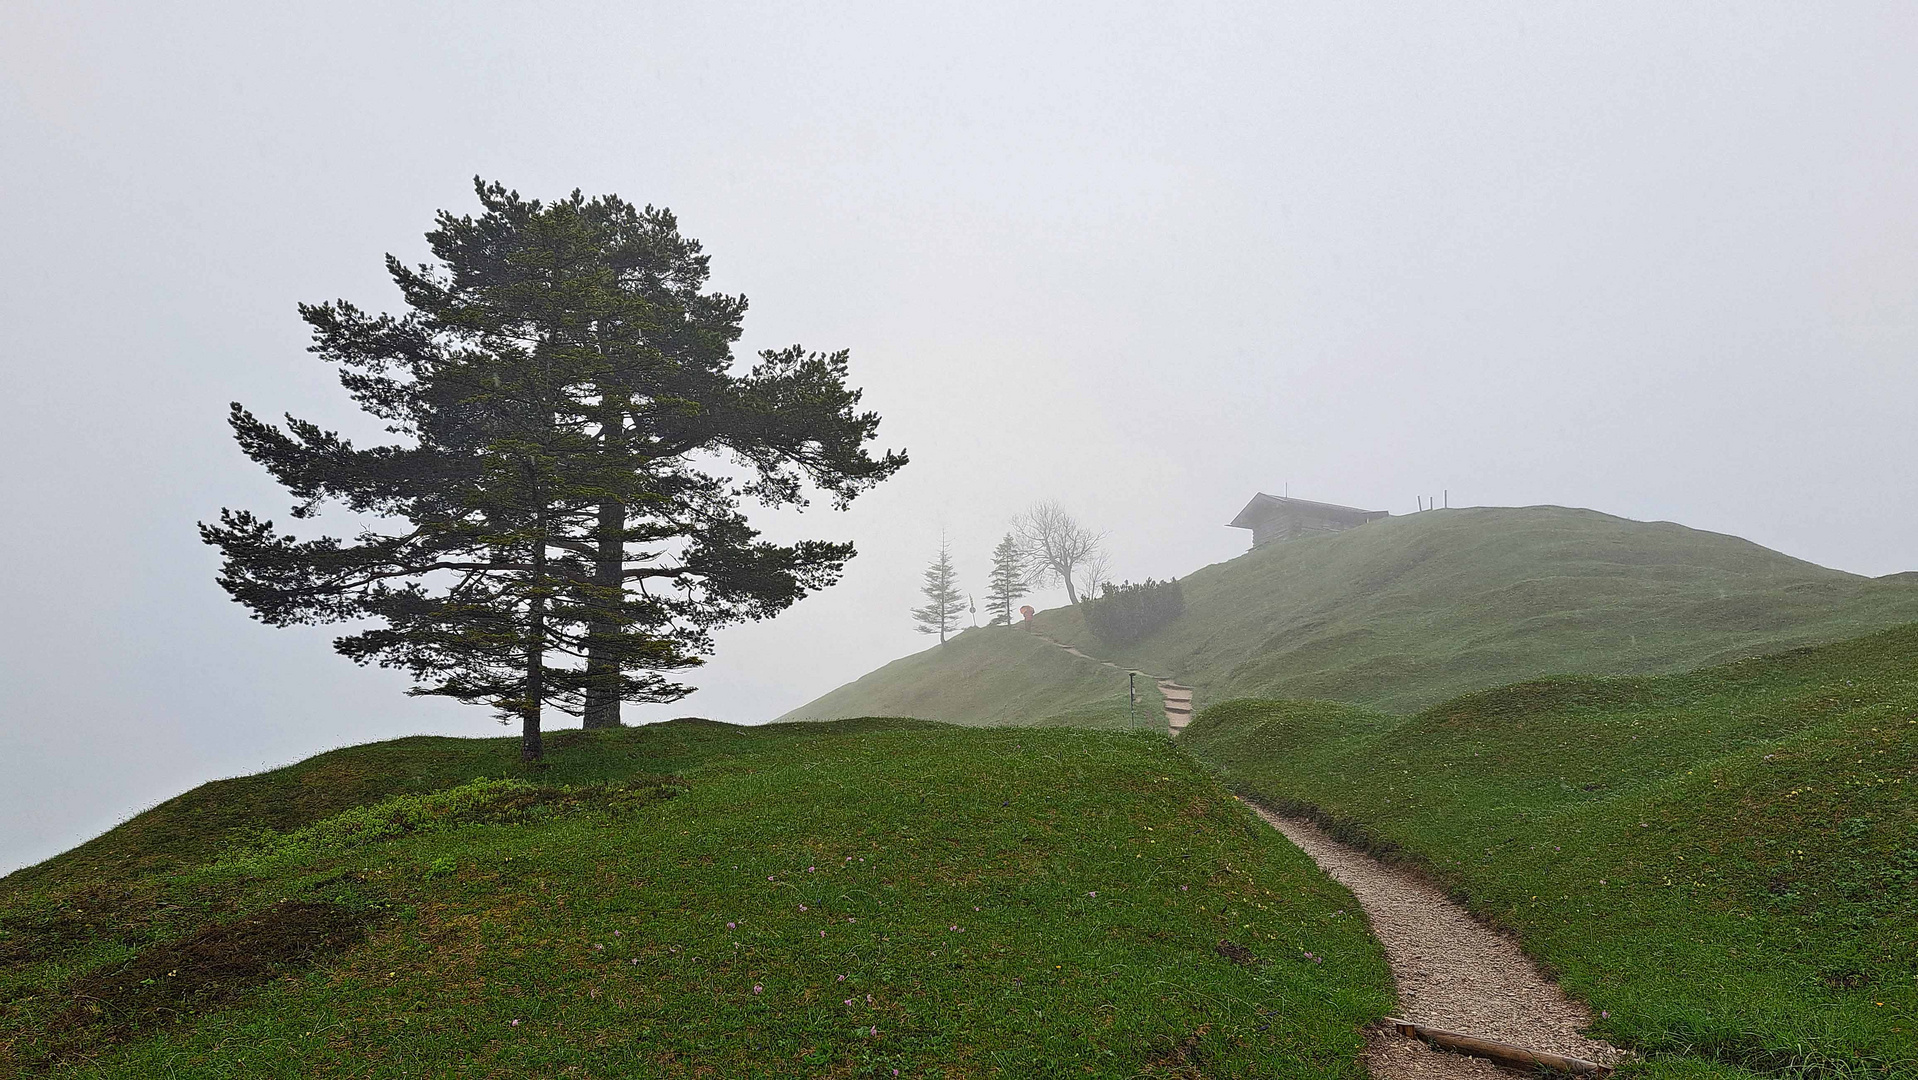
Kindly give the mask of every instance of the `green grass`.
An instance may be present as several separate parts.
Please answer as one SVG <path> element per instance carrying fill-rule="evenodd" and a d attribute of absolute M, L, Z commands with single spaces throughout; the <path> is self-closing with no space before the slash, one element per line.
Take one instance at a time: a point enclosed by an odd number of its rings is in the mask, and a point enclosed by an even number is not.
<path fill-rule="evenodd" d="M 1063 729 L 969 729 L 904 721 L 859 720 L 746 729 L 699 721 L 553 738 L 550 767 L 528 773 L 513 760 L 515 740 L 408 739 L 335 751 L 288 768 L 196 789 L 61 857 L 0 880 L 0 1074 L 107 1077 L 724 1076 L 1265 1076 L 1360 1077 L 1358 1029 L 1390 1008 L 1390 974 L 1350 899 L 1161 736 Z M 1225 939 L 1252 950 L 1256 963 L 1232 963 L 1215 948 Z"/>
<path fill-rule="evenodd" d="M 1180 743 L 1250 798 L 1319 817 L 1348 839 L 1422 866 L 1478 912 L 1513 931 L 1571 992 L 1608 1014 L 1597 1032 L 1654 1057 L 1656 1074 L 1694 1075 L 1713 1060 L 1764 1073 L 1845 1077 L 1918 1077 L 1918 625 L 1852 640 L 1668 677 L 1549 679 L 1461 697 L 1406 718 L 1336 704 L 1244 700 L 1217 705 L 1198 716 Z"/>
<path fill-rule="evenodd" d="M 1182 578 L 1186 612 L 1164 629 L 1121 649 L 1100 644 L 1070 607 L 1039 614 L 1040 629 L 1093 655 L 1194 685 L 1199 705 L 1243 697 L 1340 700 L 1392 712 L 1412 712 L 1460 694 L 1551 674 L 1631 675 L 1673 672 L 1803 645 L 1835 641 L 1918 619 L 1918 573 L 1868 579 L 1816 566 L 1734 537 L 1559 507 L 1449 509 L 1377 521 L 1345 533 L 1265 546 Z M 1029 665 L 1030 640 L 1004 632 L 908 657 L 788 714 L 790 719 L 879 714 L 1014 723 L 1068 713 L 1074 704 L 1112 698 L 1108 685 L 1076 688 L 1069 673 Z"/>
<path fill-rule="evenodd" d="M 966 725 L 1078 726 L 1103 730 L 1166 730 L 1162 697 L 1152 679 L 1136 679 L 1137 704 L 1129 704 L 1127 673 L 1069 653 L 1016 627 L 971 628 L 940 644 L 887 665 L 779 718 L 786 721 L 828 719 L 873 715 L 902 716 Z"/>

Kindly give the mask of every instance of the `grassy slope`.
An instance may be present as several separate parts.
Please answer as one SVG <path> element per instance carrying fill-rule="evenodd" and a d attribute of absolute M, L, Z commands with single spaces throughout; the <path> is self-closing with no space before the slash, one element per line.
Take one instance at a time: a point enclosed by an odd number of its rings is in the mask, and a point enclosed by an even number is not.
<path fill-rule="evenodd" d="M 1188 610 L 1177 622 L 1132 647 L 1117 650 L 1096 642 L 1071 608 L 1040 614 L 1040 629 L 1096 655 L 1194 685 L 1200 704 L 1244 696 L 1332 699 L 1406 713 L 1465 692 L 1555 673 L 1638 674 L 1674 671 L 1806 644 L 1832 641 L 1918 619 L 1918 574 L 1870 580 L 1805 563 L 1740 539 L 1664 523 L 1636 522 L 1584 510 L 1535 507 L 1450 510 L 1386 519 L 1343 534 L 1268 546 L 1182 578 Z M 1015 676 L 975 682 L 978 672 L 1017 670 L 1022 640 L 1008 636 L 980 641 L 973 652 L 922 651 L 789 714 L 793 718 L 882 714 L 945 716 L 927 711 L 963 699 L 969 715 L 1001 721 L 1068 712 L 1070 701 Z"/>
<path fill-rule="evenodd" d="M 1272 804 L 1319 814 L 1350 838 L 1419 863 L 1488 917 L 1517 931 L 1529 952 L 1556 969 L 1567 987 L 1611 1016 L 1600 1031 L 1646 1051 L 1714 1057 L 1763 1070 L 1802 1070 L 1825 1075 L 1918 1076 L 1918 625 L 1854 640 L 1675 676 L 1611 679 L 1558 678 L 1465 696 L 1405 719 L 1329 703 L 1237 701 L 1206 710 L 1182 738 L 1182 745 L 1218 769 L 1230 785 Z"/>
<path fill-rule="evenodd" d="M 1128 707 L 1126 673 L 1068 653 L 1017 628 L 985 627 L 966 631 L 945 642 L 887 665 L 779 718 L 783 720 L 836 719 L 863 716 L 906 716 L 966 725 L 1005 724 L 1069 725 L 1107 729 L 1144 728 L 1164 732 L 1163 700 L 1151 679 L 1136 679 L 1139 701 L 1135 710 Z"/>
<path fill-rule="evenodd" d="M 526 774 L 512 761 L 514 740 L 411 739 L 340 750 L 273 773 L 205 786 L 52 861 L 0 880 L 0 1072 L 101 1076 L 755 1076 L 1156 1075 L 1360 1077 L 1357 1028 L 1389 1007 L 1389 974 L 1348 898 L 1159 737 L 1069 730 L 971 730 L 897 720 L 746 729 L 698 721 L 558 738 L 550 769 Z M 528 778 L 571 799 L 523 817 L 449 817 L 426 792 L 486 776 Z M 636 792 L 661 790 L 656 774 L 677 776 L 678 797 L 618 800 L 578 785 L 639 780 Z M 371 815 L 415 830 L 385 837 L 341 827 Z M 228 831 L 258 820 L 281 829 L 278 849 Z M 1240 967 L 1214 951 L 1224 937 L 1250 947 L 1263 962 Z"/>

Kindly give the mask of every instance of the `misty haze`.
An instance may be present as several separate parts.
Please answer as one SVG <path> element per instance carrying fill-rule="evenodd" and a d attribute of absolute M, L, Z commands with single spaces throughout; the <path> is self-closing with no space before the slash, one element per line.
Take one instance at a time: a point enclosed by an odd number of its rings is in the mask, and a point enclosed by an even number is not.
<path fill-rule="evenodd" d="M 1208 5 L 666 8 L 654 5 L 58 5 L 25 0 L 0 10 L 4 583 L 8 753 L 0 761 L 0 1076 L 1492 1077 L 1503 1074 L 1918 1079 L 1918 10 L 1901 5 Z"/>

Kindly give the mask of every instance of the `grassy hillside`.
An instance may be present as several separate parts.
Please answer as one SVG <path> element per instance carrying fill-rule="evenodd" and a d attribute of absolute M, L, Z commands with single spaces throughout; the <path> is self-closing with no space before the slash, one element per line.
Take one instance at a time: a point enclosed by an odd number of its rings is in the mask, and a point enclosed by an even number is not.
<path fill-rule="evenodd" d="M 1390 977 L 1351 900 L 1160 737 L 1060 729 L 971 730 L 905 721 L 859 721 L 746 729 L 696 721 L 554 738 L 550 768 L 522 771 L 513 740 L 410 739 L 340 750 L 276 772 L 203 786 L 62 857 L 0 880 L 0 1075 L 327 1077 L 518 1076 L 1211 1076 L 1361 1077 L 1358 1028 L 1389 1008 Z M 1234 963 L 1216 949 L 1223 939 L 1250 948 L 1254 962 Z"/>
<path fill-rule="evenodd" d="M 1162 697 L 1151 679 L 1136 679 L 1138 704 L 1130 708 L 1126 673 L 1071 654 L 1022 630 L 1009 627 L 986 627 L 967 630 L 950 640 L 887 665 L 779 718 L 790 721 L 873 716 L 906 716 L 966 725 L 1006 724 L 1166 731 Z"/>
<path fill-rule="evenodd" d="M 1662 678 L 1550 679 L 1461 697 L 1406 719 L 1328 703 L 1236 701 L 1205 710 L 1182 737 L 1182 745 L 1217 769 L 1230 785 L 1276 807 L 1312 813 L 1352 840 L 1418 863 L 1487 916 L 1517 932 L 1527 950 L 1555 968 L 1567 988 L 1609 1014 L 1599 1032 L 1648 1052 L 1716 1057 L 1758 1070 L 1825 1076 L 1918 1076 L 1918 625 L 1851 641 Z"/>
<path fill-rule="evenodd" d="M 1037 619 L 1043 632 L 1101 657 L 1194 685 L 1199 704 L 1249 696 L 1338 700 L 1406 713 L 1466 692 L 1556 673 L 1619 675 L 1667 672 L 1848 637 L 1918 619 L 1918 574 L 1869 579 L 1816 566 L 1736 538 L 1665 523 L 1635 522 L 1586 510 L 1532 507 L 1444 510 L 1382 520 L 1342 534 L 1270 545 L 1184 577 L 1185 614 L 1165 629 L 1125 649 L 1106 647 L 1091 636 L 1072 608 L 1043 612 Z M 909 657 L 789 714 L 793 719 L 885 714 L 951 717 L 937 711 L 963 699 L 968 719 L 1027 720 L 1070 712 L 1074 701 L 1061 682 L 1050 696 L 1021 676 L 978 677 L 1019 668 L 1027 641 L 1004 634 L 975 642 L 972 652 L 931 650 Z"/>

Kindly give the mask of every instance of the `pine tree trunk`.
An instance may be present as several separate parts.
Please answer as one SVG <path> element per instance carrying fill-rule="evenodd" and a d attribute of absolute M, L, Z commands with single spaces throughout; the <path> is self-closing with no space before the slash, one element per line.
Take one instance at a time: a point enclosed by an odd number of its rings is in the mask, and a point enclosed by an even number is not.
<path fill-rule="evenodd" d="M 521 757 L 522 762 L 539 762 L 543 757 L 541 724 L 544 690 L 545 584 L 546 538 L 544 532 L 545 516 L 543 507 L 538 516 L 531 563 L 532 595 L 529 600 L 526 646 L 527 675 L 522 714 L 523 723 Z"/>
<path fill-rule="evenodd" d="M 603 618 L 588 621 L 587 674 L 583 727 L 589 730 L 621 727 L 621 696 L 618 689 L 620 671 L 617 659 L 612 654 L 611 639 L 618 631 L 617 621 Z M 623 504 L 609 499 L 601 504 L 599 513 L 595 583 L 610 598 L 623 584 L 623 535 L 625 516 Z"/>
<path fill-rule="evenodd" d="M 620 630 L 616 619 L 588 619 L 585 703 L 582 726 L 589 730 L 621 727 L 620 665 L 611 643 Z M 625 507 L 618 499 L 608 499 L 600 503 L 596 533 L 595 585 L 601 590 L 603 603 L 611 603 L 623 587 Z M 608 461 L 623 457 L 626 439 L 625 401 L 610 389 L 602 386 L 599 425 L 600 452 Z"/>
<path fill-rule="evenodd" d="M 525 763 L 540 762 L 543 757 L 543 745 L 541 727 L 541 712 L 543 692 L 543 655 L 529 645 L 529 670 L 534 673 L 529 677 L 528 694 L 529 700 L 522 705 L 522 736 L 521 759 Z M 543 633 L 543 610 L 536 618 L 538 627 Z"/>

